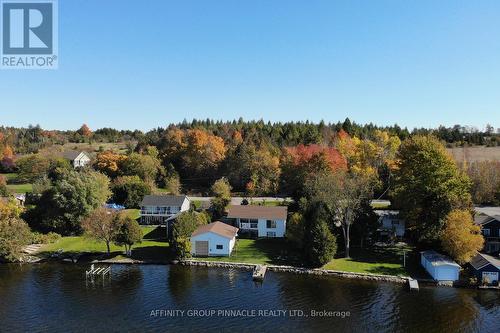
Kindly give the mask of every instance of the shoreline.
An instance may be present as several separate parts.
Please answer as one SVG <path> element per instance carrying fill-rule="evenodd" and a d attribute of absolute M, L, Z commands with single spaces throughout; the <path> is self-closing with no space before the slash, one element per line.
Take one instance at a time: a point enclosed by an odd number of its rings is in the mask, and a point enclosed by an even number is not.
<path fill-rule="evenodd" d="M 40 258 L 40 260 L 29 262 L 24 262 L 24 264 L 36 264 L 48 262 L 91 264 L 130 265 L 176 265 L 196 267 L 217 268 L 232 268 L 248 270 L 252 270 L 257 266 L 263 264 L 221 261 L 210 261 L 193 259 L 171 260 L 138 260 L 129 258 L 116 260 L 116 259 L 91 260 L 87 262 L 66 258 L 62 259 Z M 412 277 L 408 276 L 403 276 L 376 274 L 345 271 L 331 270 L 320 268 L 309 268 L 296 266 L 264 264 L 267 268 L 269 271 L 276 272 L 296 274 L 303 274 L 321 276 L 330 276 L 338 278 L 370 281 L 387 282 L 399 284 L 408 284 Z M 440 281 L 436 281 L 429 279 L 415 279 L 420 284 L 426 286 L 464 288 L 482 290 L 500 290 L 500 287 L 492 287 L 474 286 Z"/>

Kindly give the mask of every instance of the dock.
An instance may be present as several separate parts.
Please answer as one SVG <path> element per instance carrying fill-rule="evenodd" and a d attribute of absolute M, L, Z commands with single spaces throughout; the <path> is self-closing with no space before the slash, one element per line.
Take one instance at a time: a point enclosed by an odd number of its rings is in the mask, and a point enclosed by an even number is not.
<path fill-rule="evenodd" d="M 416 279 L 410 278 L 408 279 L 408 283 L 410 291 L 416 290 L 417 292 L 419 289 L 418 281 Z"/>
<path fill-rule="evenodd" d="M 97 276 L 102 276 L 103 280 L 106 275 L 111 276 L 111 266 L 105 267 L 98 267 L 96 268 L 93 263 L 90 268 L 90 270 L 87 270 L 85 276 L 86 274 L 86 280 L 91 279 L 89 280 L 94 281 L 94 278 Z"/>
<path fill-rule="evenodd" d="M 254 281 L 263 281 L 264 279 L 265 274 L 267 270 L 267 266 L 263 265 L 256 265 L 253 272 L 252 277 Z"/>

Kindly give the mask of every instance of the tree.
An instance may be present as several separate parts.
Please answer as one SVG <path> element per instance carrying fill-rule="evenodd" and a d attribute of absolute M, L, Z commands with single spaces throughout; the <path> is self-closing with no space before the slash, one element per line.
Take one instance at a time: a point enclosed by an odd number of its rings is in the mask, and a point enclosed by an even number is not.
<path fill-rule="evenodd" d="M 108 256 L 110 253 L 110 245 L 116 238 L 120 231 L 123 222 L 118 213 L 114 211 L 104 208 L 98 208 L 89 214 L 82 222 L 82 227 L 86 235 L 92 238 L 106 243 Z"/>
<path fill-rule="evenodd" d="M 109 187 L 109 180 L 105 175 L 91 170 L 87 170 L 79 172 L 74 170 L 59 170 L 51 187 L 46 190 L 42 193 L 35 206 L 26 212 L 25 219 L 33 229 L 43 232 L 48 232 L 53 231 L 63 235 L 71 235 L 78 234 L 82 231 L 81 226 L 81 220 L 97 208 L 102 207 L 109 198 L 111 194 Z"/>
<path fill-rule="evenodd" d="M 226 207 L 231 201 L 231 187 L 227 179 L 223 177 L 215 182 L 212 186 L 211 190 L 213 197 L 211 200 L 211 205 L 215 213 L 215 215 L 219 217 L 222 216 Z"/>
<path fill-rule="evenodd" d="M 218 165 L 225 157 L 226 149 L 223 139 L 215 135 L 210 134 L 209 132 L 198 129 L 187 130 L 187 134 L 185 137 L 184 152 L 182 156 L 184 166 L 189 170 L 197 174 L 209 169 L 215 169 Z"/>
<path fill-rule="evenodd" d="M 157 176 L 158 170 L 160 166 L 160 161 L 156 158 L 152 156 L 148 155 L 143 155 L 136 153 L 131 153 L 122 163 L 122 171 L 123 175 L 132 176 L 137 176 L 146 181 L 150 182 L 154 182 Z"/>
<path fill-rule="evenodd" d="M 111 190 L 113 194 L 112 198 L 113 202 L 119 204 L 123 205 L 128 208 L 138 208 L 144 196 L 150 194 L 152 190 L 151 185 L 147 183 L 142 180 L 137 176 L 122 176 L 124 177 L 119 177 L 114 180 L 111 186 Z"/>
<path fill-rule="evenodd" d="M 25 156 L 18 159 L 16 164 L 18 169 L 18 180 L 25 182 L 32 182 L 48 174 L 50 167 L 50 163 L 49 159 L 43 157 L 39 154 L 33 154 Z"/>
<path fill-rule="evenodd" d="M 474 223 L 471 213 L 465 210 L 452 210 L 445 218 L 443 230 L 440 237 L 443 248 L 452 258 L 461 264 L 465 264 L 479 251 L 483 248 L 484 243 L 484 239 L 481 233 L 481 228 Z"/>
<path fill-rule="evenodd" d="M 176 221 L 173 225 L 172 238 L 172 247 L 177 258 L 183 258 L 189 256 L 191 248 L 190 239 L 192 233 L 201 225 L 207 224 L 209 220 L 206 214 L 202 213 L 198 213 L 194 211 L 186 211 L 188 212 L 183 212 L 177 217 Z"/>
<path fill-rule="evenodd" d="M 299 212 L 294 212 L 290 217 L 287 222 L 287 226 L 286 235 L 287 239 L 293 243 L 298 248 L 303 248 L 303 244 L 305 229 L 305 220 L 303 214 Z"/>
<path fill-rule="evenodd" d="M 304 185 L 308 179 L 322 172 L 334 172 L 347 169 L 347 162 L 337 149 L 330 147 L 315 145 L 299 145 L 295 147 L 290 147 L 285 149 L 282 158 L 282 171 L 281 186 L 284 192 L 290 193 L 297 200 L 304 196 Z"/>
<path fill-rule="evenodd" d="M 395 176 L 395 205 L 400 208 L 403 216 L 407 221 L 409 227 L 414 229 L 416 240 L 429 243 L 437 241 L 443 226 L 444 219 L 449 212 L 454 209 L 467 209 L 471 207 L 470 180 L 457 166 L 442 144 L 434 137 L 417 135 L 403 142 L 398 152 Z"/>
<path fill-rule="evenodd" d="M 313 204 L 319 203 L 323 205 L 330 217 L 330 226 L 342 227 L 345 249 L 345 256 L 349 258 L 351 226 L 362 211 L 363 204 L 371 198 L 373 185 L 370 177 L 362 175 L 344 172 L 338 172 L 334 174 L 328 172 L 324 172 L 319 174 L 307 182 L 306 189 L 309 201 Z"/>
<path fill-rule="evenodd" d="M 111 151 L 105 151 L 98 154 L 94 165 L 96 170 L 100 171 L 105 174 L 112 178 L 116 177 L 122 174 L 122 169 L 121 171 L 122 164 L 127 158 L 127 156 L 122 154 L 117 154 Z"/>
<path fill-rule="evenodd" d="M 121 246 L 125 246 L 126 253 L 130 256 L 131 254 L 131 250 L 132 246 L 136 243 L 141 243 L 143 235 L 142 230 L 139 224 L 133 219 L 127 216 L 122 218 L 122 222 L 119 231 L 114 240 L 117 245 Z"/>
<path fill-rule="evenodd" d="M 337 246 L 335 237 L 331 232 L 326 221 L 327 215 L 326 211 L 322 208 L 322 204 L 317 204 L 310 207 L 305 220 L 307 224 L 305 228 L 304 239 L 303 243 L 306 260 L 307 263 L 313 267 L 320 267 L 332 260 L 336 252 Z"/>
<path fill-rule="evenodd" d="M 468 167 L 467 172 L 472 182 L 472 187 L 471 192 L 474 203 L 479 204 L 485 204 L 498 205 L 500 202 L 499 198 L 500 190 L 500 161 L 477 161 L 472 163 Z"/>
<path fill-rule="evenodd" d="M 9 194 L 9 192 L 7 186 L 6 177 L 5 177 L 2 175 L 0 175 L 0 197 L 4 196 L 8 196 Z"/>
<path fill-rule="evenodd" d="M 83 124 L 77 132 L 79 134 L 84 137 L 88 138 L 92 136 L 92 132 L 89 127 L 85 124 Z"/>
<path fill-rule="evenodd" d="M 27 224 L 19 217 L 21 210 L 19 206 L 13 201 L 8 201 L 6 202 L 2 200 L 0 203 L 0 259 L 8 261 L 18 261 L 22 255 L 22 249 L 29 244 L 31 237 L 31 232 Z"/>

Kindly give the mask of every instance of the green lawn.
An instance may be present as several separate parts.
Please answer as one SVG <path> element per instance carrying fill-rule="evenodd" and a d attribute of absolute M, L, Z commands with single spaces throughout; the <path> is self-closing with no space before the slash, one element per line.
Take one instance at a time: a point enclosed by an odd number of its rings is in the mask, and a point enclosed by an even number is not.
<path fill-rule="evenodd" d="M 32 184 L 25 183 L 27 184 L 8 184 L 7 187 L 10 192 L 15 193 L 26 193 L 31 192 L 33 191 L 33 187 Z"/>
<path fill-rule="evenodd" d="M 327 269 L 353 272 L 392 275 L 417 276 L 426 275 L 421 270 L 417 254 L 412 247 L 407 246 L 405 247 L 373 247 L 369 249 L 361 249 L 357 248 L 351 249 L 351 258 L 336 258 L 326 264 L 323 268 Z M 403 251 L 406 250 L 406 267 L 403 266 Z"/>
<path fill-rule="evenodd" d="M 161 228 L 146 226 L 141 228 L 143 229 L 143 241 L 137 244 L 132 247 L 132 258 L 139 260 L 158 260 L 167 261 L 171 259 L 169 248 L 169 244 L 165 238 L 165 230 Z M 81 236 L 73 236 L 71 237 L 63 237 L 58 241 L 52 244 L 44 245 L 39 252 L 42 254 L 49 254 L 57 251 L 61 248 L 67 254 L 75 254 L 86 253 L 101 254 L 107 252 L 105 242 L 100 242 Z M 112 253 L 111 258 L 121 258 L 125 248 L 112 244 L 110 247 Z"/>
<path fill-rule="evenodd" d="M 217 261 L 238 262 L 243 263 L 266 264 L 295 265 L 299 265 L 300 263 L 298 253 L 292 249 L 284 239 L 238 239 L 236 244 L 230 257 L 210 257 L 200 258 L 196 257 L 197 260 Z"/>
<path fill-rule="evenodd" d="M 121 211 L 122 214 L 131 218 L 135 220 L 137 220 L 140 216 L 140 210 L 138 209 L 125 209 Z"/>
<path fill-rule="evenodd" d="M 33 189 L 32 184 L 26 183 L 19 183 L 17 180 L 17 176 L 19 176 L 15 173 L 8 173 L 4 174 L 0 174 L 5 177 L 7 181 L 7 187 L 10 192 L 15 193 L 23 193 L 32 192 Z"/>

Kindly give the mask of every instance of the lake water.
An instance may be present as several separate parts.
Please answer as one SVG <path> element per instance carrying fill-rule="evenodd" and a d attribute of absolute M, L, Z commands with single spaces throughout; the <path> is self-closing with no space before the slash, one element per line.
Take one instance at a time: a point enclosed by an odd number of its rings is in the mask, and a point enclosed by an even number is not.
<path fill-rule="evenodd" d="M 420 292 L 409 292 L 406 287 L 395 284 L 268 272 L 263 285 L 252 282 L 251 271 L 193 267 L 150 265 L 137 266 L 113 265 L 110 279 L 97 278 L 94 283 L 86 283 L 84 273 L 88 266 L 55 264 L 33 265 L 0 265 L 0 332 L 128 332 L 196 332 L 200 331 L 261 332 L 398 332 L 452 332 L 465 331 L 498 332 L 500 328 L 500 293 L 496 291 L 482 291 L 440 287 L 421 287 Z M 332 311 L 336 317 L 313 317 L 312 311 Z M 240 310 L 231 312 L 222 310 Z"/>

